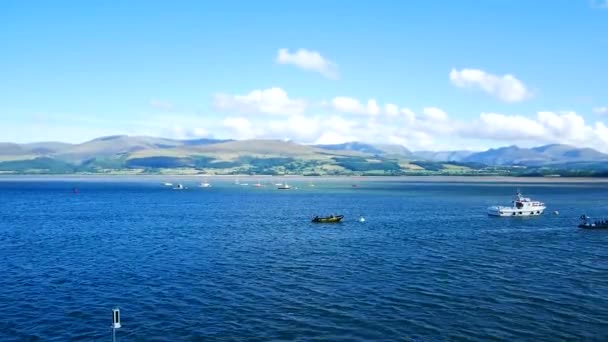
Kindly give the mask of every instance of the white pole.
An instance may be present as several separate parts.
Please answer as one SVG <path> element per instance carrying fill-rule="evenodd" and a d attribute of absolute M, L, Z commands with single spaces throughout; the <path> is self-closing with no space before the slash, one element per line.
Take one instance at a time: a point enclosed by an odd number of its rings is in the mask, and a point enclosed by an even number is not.
<path fill-rule="evenodd" d="M 120 318 L 120 311 L 118 307 L 114 307 L 112 311 L 112 321 L 113 319 L 112 328 L 112 341 L 115 342 L 116 340 L 116 329 L 118 329 L 121 327 Z"/>

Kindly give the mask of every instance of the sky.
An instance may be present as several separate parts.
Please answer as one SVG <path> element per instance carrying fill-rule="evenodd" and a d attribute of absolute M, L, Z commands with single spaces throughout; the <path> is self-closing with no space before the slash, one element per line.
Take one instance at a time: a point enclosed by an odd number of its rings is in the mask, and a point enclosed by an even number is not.
<path fill-rule="evenodd" d="M 19 1 L 7 0 L 0 2 L 0 141 L 20 142 L 47 141 L 83 142 L 101 136 L 124 134 L 178 138 L 287 139 L 306 144 L 329 144 L 353 141 L 399 144 L 413 150 L 480 150 L 513 144 L 526 147 L 559 142 L 608 151 L 608 0 L 530 0 L 294 1 Z"/>

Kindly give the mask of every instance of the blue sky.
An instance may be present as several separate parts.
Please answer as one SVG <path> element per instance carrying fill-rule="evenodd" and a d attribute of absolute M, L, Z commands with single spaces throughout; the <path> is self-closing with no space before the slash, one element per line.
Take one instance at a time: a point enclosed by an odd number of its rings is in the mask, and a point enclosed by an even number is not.
<path fill-rule="evenodd" d="M 308 1 L 295 3 L 284 1 L 239 2 L 165 1 L 5 1 L 0 4 L 0 95 L 0 141 L 23 142 L 49 140 L 80 142 L 102 135 L 121 134 L 175 137 L 262 138 L 292 139 L 305 143 L 334 143 L 352 140 L 402 144 L 412 149 L 483 148 L 512 144 L 527 146 L 561 142 L 608 150 L 608 87 L 608 2 L 587 0 L 428 1 Z"/>

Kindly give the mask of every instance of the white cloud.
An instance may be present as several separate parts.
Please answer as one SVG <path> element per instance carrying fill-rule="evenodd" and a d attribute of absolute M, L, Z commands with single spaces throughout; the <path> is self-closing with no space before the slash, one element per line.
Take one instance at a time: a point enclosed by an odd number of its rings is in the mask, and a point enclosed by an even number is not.
<path fill-rule="evenodd" d="M 290 99 L 285 91 L 280 88 L 275 87 L 267 89 L 251 91 L 249 94 L 243 95 L 216 94 L 214 98 L 214 106 L 220 110 L 240 112 L 246 114 L 253 114 L 257 113 L 291 115 L 301 114 L 306 108 L 306 102 L 298 99 Z"/>
<path fill-rule="evenodd" d="M 391 103 L 387 103 L 382 106 L 374 99 L 368 99 L 366 103 L 363 102 L 355 98 L 343 96 L 338 96 L 327 102 L 323 102 L 323 106 L 331 109 L 337 112 L 345 114 L 358 114 L 367 115 L 373 117 L 377 117 L 382 114 L 394 120 L 401 118 L 405 118 L 406 122 L 411 122 L 416 119 L 416 115 L 411 109 L 404 107 L 400 109 L 398 105 Z M 438 117 L 446 114 L 437 108 L 430 108 L 431 116 L 434 114 Z"/>
<path fill-rule="evenodd" d="M 463 136 L 468 138 L 498 140 L 508 141 L 541 139 L 545 134 L 545 128 L 538 122 L 529 118 L 517 115 L 510 116 L 494 113 L 481 113 L 478 119 L 474 120 L 472 124 L 463 126 L 458 133 Z"/>
<path fill-rule="evenodd" d="M 266 135 L 270 138 L 289 138 L 289 139 L 301 142 L 307 142 L 312 141 L 317 138 L 318 135 L 321 128 L 321 121 L 319 117 L 308 117 L 301 115 L 294 115 L 282 120 L 278 120 L 267 122 Z"/>
<path fill-rule="evenodd" d="M 108 128 L 116 126 L 116 121 L 97 119 L 93 122 L 81 123 L 107 135 L 119 133 L 134 134 L 146 134 L 178 138 L 209 137 L 224 138 L 244 139 L 259 138 L 289 139 L 302 143 L 342 143 L 352 141 L 359 141 L 371 143 L 394 143 L 401 144 L 412 150 L 451 150 L 465 148 L 497 147 L 514 144 L 525 146 L 561 143 L 594 148 L 608 153 L 608 128 L 604 122 L 586 122 L 582 116 L 574 112 L 561 112 L 541 111 L 531 115 L 511 115 L 487 112 L 471 119 L 456 119 L 440 108 L 431 106 L 413 110 L 396 102 L 380 103 L 374 99 L 364 101 L 344 96 L 334 98 L 321 106 L 312 106 L 312 110 L 305 110 L 304 101 L 290 99 L 285 92 L 278 88 L 258 90 L 245 95 L 226 95 L 216 98 L 216 107 L 237 112 L 229 117 L 181 113 L 142 116 L 133 122 L 121 121 L 122 131 L 114 131 Z M 79 123 L 79 117 L 74 115 L 53 123 L 58 125 Z M 603 112 L 604 108 L 596 108 L 596 112 Z M 280 113 L 285 115 L 267 115 Z"/>
<path fill-rule="evenodd" d="M 185 127 L 181 125 L 173 125 L 166 133 L 169 137 L 173 138 L 182 139 L 186 139 L 199 138 L 210 137 L 209 132 L 205 128 L 199 127 Z"/>
<path fill-rule="evenodd" d="M 608 107 L 604 107 L 606 106 L 602 107 L 597 107 L 593 108 L 593 112 L 600 115 L 608 115 Z"/>
<path fill-rule="evenodd" d="M 319 52 L 305 49 L 298 49 L 292 53 L 287 49 L 283 48 L 278 50 L 276 58 L 276 62 L 280 64 L 288 64 L 293 65 L 304 70 L 317 72 L 329 79 L 337 79 L 338 77 L 337 65 L 333 62 L 323 57 Z"/>
<path fill-rule="evenodd" d="M 344 135 L 336 132 L 328 131 L 322 134 L 314 143 L 317 144 L 337 144 L 356 141 L 359 139 L 356 136 L 352 135 Z"/>
<path fill-rule="evenodd" d="M 479 88 L 485 92 L 505 102 L 520 102 L 533 96 L 531 92 L 525 84 L 512 75 L 508 74 L 502 76 L 494 75 L 478 69 L 465 69 L 460 70 L 452 69 L 449 75 L 451 83 L 460 88 Z"/>
<path fill-rule="evenodd" d="M 246 118 L 240 117 L 230 117 L 222 120 L 222 125 L 230 130 L 233 135 L 234 133 L 234 138 L 241 139 L 249 139 L 254 138 L 257 136 L 253 129 L 253 123 Z"/>
<path fill-rule="evenodd" d="M 589 137 L 593 135 L 593 129 L 585 124 L 584 118 L 573 112 L 568 112 L 560 114 L 542 111 L 544 112 L 538 112 L 537 117 L 537 121 L 544 126 L 549 136 L 577 143 L 584 142 Z"/>
<path fill-rule="evenodd" d="M 331 106 L 336 110 L 340 112 L 349 113 L 360 113 L 365 111 L 363 105 L 356 99 L 348 97 L 339 96 L 332 99 L 331 102 Z"/>
<path fill-rule="evenodd" d="M 67 135 L 75 141 L 84 141 L 98 136 L 118 134 L 147 135 L 182 138 L 208 137 L 242 139 L 262 138 L 289 139 L 302 143 L 340 143 L 354 141 L 373 143 L 397 143 L 414 150 L 451 150 L 465 148 L 476 149 L 516 144 L 522 146 L 535 146 L 552 143 L 561 143 L 593 148 L 608 153 L 608 128 L 604 122 L 586 122 L 582 116 L 574 112 L 557 112 L 543 111 L 530 115 L 511 115 L 496 113 L 482 113 L 473 119 L 461 120 L 453 118 L 443 110 L 436 107 L 427 107 L 420 110 L 421 114 L 417 115 L 410 109 L 396 105 L 400 115 L 393 116 L 395 107 L 384 105 L 380 115 L 362 115 L 352 113 L 330 114 L 326 112 L 297 114 L 269 117 L 265 114 L 248 116 L 238 115 L 224 117 L 211 115 L 181 114 L 143 116 L 131 121 L 120 121 L 122 130 L 116 131 L 116 120 L 96 119 L 92 122 L 79 121 L 78 116 L 42 121 L 33 120 L 26 126 L 11 124 L 0 127 L 9 140 L 24 141 L 17 133 L 30 126 L 35 133 L 60 140 Z M 361 104 L 363 110 L 368 111 L 368 106 Z"/>
<path fill-rule="evenodd" d="M 397 105 L 388 103 L 390 104 L 388 104 L 385 105 L 385 113 L 390 116 L 395 117 L 399 115 L 399 109 Z"/>
<path fill-rule="evenodd" d="M 402 108 L 400 112 L 405 118 L 407 122 L 411 124 L 412 123 L 416 120 L 416 116 L 414 112 L 411 109 L 407 108 Z"/>
<path fill-rule="evenodd" d="M 372 115 L 378 115 L 380 112 L 380 108 L 377 103 L 374 99 L 369 99 L 367 105 L 367 113 L 371 114 Z"/>
<path fill-rule="evenodd" d="M 438 108 L 432 107 L 427 107 L 423 109 L 423 113 L 425 114 L 425 118 L 431 121 L 440 122 L 446 121 L 448 118 L 448 116 L 446 112 Z"/>
<path fill-rule="evenodd" d="M 493 113 L 482 113 L 474 120 L 458 120 L 450 118 L 444 110 L 434 107 L 426 107 L 422 109 L 422 115 L 419 119 L 411 109 L 403 108 L 399 111 L 403 116 L 395 116 L 395 109 L 400 107 L 389 103 L 385 105 L 383 111 L 386 116 L 371 116 L 367 121 L 355 116 L 350 116 L 354 122 L 348 129 L 337 134 L 323 133 L 323 141 L 345 142 L 354 140 L 379 143 L 399 143 L 411 149 L 456 149 L 461 146 L 470 148 L 472 142 L 477 145 L 487 143 L 487 146 L 503 146 L 507 144 L 538 145 L 553 143 L 561 143 L 594 148 L 608 153 L 608 129 L 604 123 L 598 122 L 592 124 L 586 123 L 582 116 L 574 112 L 558 112 L 540 111 L 534 116 L 508 115 Z M 367 112 L 367 107 L 354 99 L 348 98 L 343 109 L 345 113 L 354 113 Z"/>
<path fill-rule="evenodd" d="M 608 128 L 601 122 L 597 122 L 591 125 L 585 122 L 584 118 L 575 112 L 562 112 L 558 113 L 545 111 L 537 112 L 536 117 L 526 117 L 518 115 L 506 115 L 494 113 L 482 113 L 479 118 L 469 124 L 461 125 L 457 133 L 460 137 L 507 142 L 511 144 L 525 143 L 535 145 L 554 143 L 570 144 L 581 147 L 591 147 L 608 153 Z"/>
<path fill-rule="evenodd" d="M 365 105 L 357 99 L 349 97 L 340 96 L 332 99 L 329 105 L 335 110 L 342 113 L 359 114 L 376 115 L 380 114 L 380 107 L 375 99 L 369 99 Z"/>

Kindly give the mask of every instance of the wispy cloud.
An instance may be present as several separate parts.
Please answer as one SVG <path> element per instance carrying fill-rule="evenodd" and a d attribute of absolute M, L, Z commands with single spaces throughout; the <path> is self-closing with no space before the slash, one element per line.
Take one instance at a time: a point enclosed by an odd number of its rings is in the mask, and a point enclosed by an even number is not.
<path fill-rule="evenodd" d="M 280 64 L 293 65 L 304 70 L 316 72 L 330 79 L 338 79 L 339 75 L 338 76 L 337 64 L 328 59 L 324 58 L 319 52 L 305 49 L 299 49 L 291 53 L 286 47 L 278 50 L 276 58 L 276 62 Z"/>
<path fill-rule="evenodd" d="M 592 8 L 601 9 L 608 9 L 608 0 L 590 0 L 590 5 Z"/>
<path fill-rule="evenodd" d="M 487 93 L 505 102 L 511 103 L 523 101 L 533 96 L 531 92 L 524 83 L 512 75 L 508 74 L 502 76 L 491 74 L 479 69 L 465 69 L 460 70 L 452 69 L 449 75 L 450 81 L 456 86 L 460 88 L 478 88 Z"/>
<path fill-rule="evenodd" d="M 156 99 L 151 99 L 149 103 L 152 107 L 163 110 L 170 111 L 174 109 L 174 105 L 171 103 L 167 101 Z"/>
<path fill-rule="evenodd" d="M 604 106 L 602 107 L 597 107 L 593 108 L 593 112 L 600 115 L 608 115 L 608 107 Z"/>

